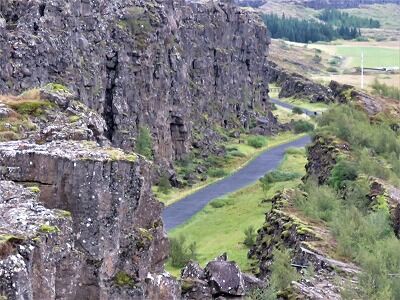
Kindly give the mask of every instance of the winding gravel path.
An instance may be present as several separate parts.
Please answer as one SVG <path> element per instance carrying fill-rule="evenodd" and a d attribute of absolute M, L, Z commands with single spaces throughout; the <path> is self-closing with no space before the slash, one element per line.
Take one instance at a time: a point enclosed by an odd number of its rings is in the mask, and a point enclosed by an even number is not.
<path fill-rule="evenodd" d="M 215 199 L 238 190 L 256 181 L 270 171 L 277 168 L 284 156 L 286 149 L 290 147 L 303 147 L 311 141 L 309 135 L 267 150 L 236 172 L 229 176 L 206 187 L 165 208 L 162 216 L 166 230 L 168 231 L 184 223 L 203 208 L 206 204 Z"/>

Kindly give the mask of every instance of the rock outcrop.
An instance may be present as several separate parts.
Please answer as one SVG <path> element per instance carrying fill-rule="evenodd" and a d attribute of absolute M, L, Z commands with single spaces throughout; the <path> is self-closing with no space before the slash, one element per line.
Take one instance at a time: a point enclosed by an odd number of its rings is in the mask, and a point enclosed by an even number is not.
<path fill-rule="evenodd" d="M 292 73 L 282 68 L 273 62 L 269 62 L 270 67 L 268 71 L 269 77 L 269 82 L 276 82 L 281 88 L 279 95 L 280 98 L 289 98 L 287 97 L 304 98 L 308 99 L 312 102 L 321 102 L 330 103 L 335 102 L 335 98 L 332 94 L 331 90 L 323 85 L 315 82 L 297 73 Z"/>
<path fill-rule="evenodd" d="M 225 253 L 207 264 L 203 270 L 196 262 L 189 262 L 181 272 L 182 290 L 182 295 L 183 299 L 212 299 L 220 297 L 229 298 L 235 298 L 244 296 L 252 290 L 258 288 L 264 287 L 266 285 L 262 281 L 251 275 L 242 273 L 236 263 L 232 261 L 228 261 Z"/>
<path fill-rule="evenodd" d="M 214 125 L 228 127 L 248 126 L 251 118 L 260 112 L 274 125 L 274 118 L 270 113 L 267 91 L 267 53 L 269 41 L 265 27 L 255 14 L 226 3 L 211 2 L 207 4 L 170 0 L 157 1 L 125 0 L 107 1 L 45 0 L 19 1 L 3 0 L 0 9 L 2 20 L 0 28 L 0 93 L 19 93 L 30 88 L 43 86 L 50 82 L 63 84 L 86 105 L 103 116 L 106 122 L 106 135 L 117 147 L 132 151 L 140 126 L 149 127 L 153 137 L 155 159 L 167 166 L 173 159 L 180 159 L 188 152 L 194 139 L 193 131 L 205 133 Z"/>
<path fill-rule="evenodd" d="M 313 142 L 308 146 L 307 151 L 307 160 L 306 169 L 307 173 L 303 180 L 310 178 L 314 179 L 320 184 L 328 183 L 327 182 L 331 174 L 332 169 L 336 164 L 340 156 L 345 156 L 349 154 L 350 146 L 345 142 L 336 139 L 332 137 L 326 137 L 321 135 L 317 135 L 313 138 Z"/>
<path fill-rule="evenodd" d="M 372 208 L 378 208 L 387 207 L 389 211 L 391 219 L 392 226 L 396 236 L 400 239 L 400 189 L 389 184 L 380 179 L 370 178 L 370 192 L 368 196 L 371 200 L 371 204 Z"/>
<path fill-rule="evenodd" d="M 72 225 L 72 220 L 69 213 L 61 210 L 51 210 L 46 208 L 38 202 L 36 189 L 28 189 L 9 181 L 0 181 L 0 294 L 7 299 L 54 299 L 58 298 L 71 299 L 71 292 L 77 289 L 80 270 L 79 266 L 82 264 L 83 253 L 77 250 L 75 246 Z"/>
<path fill-rule="evenodd" d="M 270 269 L 273 259 L 273 252 L 275 248 L 284 249 L 291 249 L 292 260 L 291 263 L 293 267 L 298 269 L 301 274 L 303 269 L 310 268 L 316 273 L 309 278 L 303 278 L 297 282 L 293 282 L 291 286 L 282 297 L 292 299 L 297 299 L 305 296 L 308 299 L 341 299 L 341 289 L 347 285 L 351 285 L 356 276 L 360 271 L 358 267 L 350 263 L 343 262 L 330 257 L 330 254 L 334 248 L 333 238 L 330 234 L 329 230 L 320 224 L 314 225 L 308 220 L 304 218 L 300 212 L 294 207 L 294 200 L 300 192 L 302 197 L 307 197 L 307 195 L 298 190 L 284 190 L 272 198 L 272 210 L 266 214 L 266 220 L 263 226 L 258 232 L 256 243 L 249 252 L 249 257 L 255 259 L 254 268 L 260 278 L 266 278 L 270 273 Z"/>
<path fill-rule="evenodd" d="M 72 217 L 67 231 L 62 231 L 63 239 L 61 247 L 66 247 L 69 242 L 80 254 L 81 260 L 66 267 L 66 272 L 77 275 L 77 284 L 68 283 L 68 278 L 50 270 L 53 277 L 70 287 L 66 290 L 60 286 L 55 287 L 54 296 L 38 297 L 42 299 L 52 299 L 62 297 L 66 299 L 117 299 L 148 298 L 172 299 L 177 297 L 179 289 L 176 283 L 164 273 L 163 264 L 168 254 L 168 243 L 160 217 L 162 205 L 152 197 L 150 189 L 148 165 L 141 157 L 133 154 L 126 154 L 118 149 L 97 146 L 95 142 L 69 141 L 55 141 L 39 145 L 22 141 L 13 141 L 0 144 L 0 178 L 34 186 L 39 193 L 38 200 L 47 208 L 62 209 L 71 213 Z M 54 249 L 46 248 L 49 253 L 44 252 L 42 256 L 52 256 L 58 242 L 56 238 L 51 242 Z M 24 211 L 11 207 L 16 219 L 24 217 Z M 41 263 L 34 257 L 27 257 L 27 264 Z M 33 295 L 41 292 L 34 289 L 42 286 L 39 280 L 32 288 Z M 11 230 L 13 226 L 3 222 L 1 230 Z M 38 278 L 43 278 L 45 269 L 38 269 Z M 20 283 L 19 278 L 14 278 L 16 286 Z M 31 214 L 34 219 L 36 210 L 32 210 Z M 6 291 L 8 297 L 13 296 Z"/>

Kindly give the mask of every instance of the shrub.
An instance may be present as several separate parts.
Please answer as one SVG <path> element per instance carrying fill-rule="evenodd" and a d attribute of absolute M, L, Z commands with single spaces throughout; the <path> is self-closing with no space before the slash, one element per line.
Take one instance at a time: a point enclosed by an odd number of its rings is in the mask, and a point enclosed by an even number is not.
<path fill-rule="evenodd" d="M 229 152 L 230 155 L 236 157 L 246 157 L 246 155 L 242 152 L 238 150 L 233 151 Z"/>
<path fill-rule="evenodd" d="M 250 136 L 247 141 L 248 145 L 249 145 L 255 148 L 260 148 L 264 147 L 267 143 L 267 141 L 265 137 L 261 136 Z"/>
<path fill-rule="evenodd" d="M 136 146 L 136 151 L 140 154 L 144 156 L 149 159 L 152 159 L 153 155 L 152 154 L 152 140 L 151 136 L 150 131 L 147 127 L 140 127 L 137 139 Z"/>
<path fill-rule="evenodd" d="M 255 244 L 255 240 L 257 235 L 256 236 L 256 232 L 253 226 L 250 226 L 244 230 L 245 237 L 244 241 L 244 245 L 245 245 L 250 248 L 251 247 Z"/>
<path fill-rule="evenodd" d="M 288 149 L 287 147 L 286 154 L 291 155 L 303 155 L 305 153 L 305 149 L 303 148 L 289 147 Z"/>
<path fill-rule="evenodd" d="M 309 132 L 314 130 L 314 125 L 311 123 L 307 121 L 303 120 L 299 120 L 294 122 L 293 123 L 294 132 L 298 134 L 299 133 Z"/>
<path fill-rule="evenodd" d="M 224 169 L 220 168 L 213 168 L 208 170 L 208 175 L 212 177 L 217 178 L 223 177 L 227 175 L 227 173 Z"/>
<path fill-rule="evenodd" d="M 333 218 L 338 212 L 341 206 L 341 203 L 337 196 L 336 192 L 328 186 L 318 186 L 314 181 L 308 181 L 305 186 L 305 190 L 307 193 L 307 197 L 299 193 L 296 196 L 295 201 L 295 205 L 305 213 L 306 215 L 316 219 L 320 219 L 328 222 L 332 220 Z"/>
<path fill-rule="evenodd" d="M 393 152 L 397 155 L 400 155 L 400 141 L 395 132 L 390 129 L 390 127 L 384 124 L 374 124 L 370 122 L 370 120 L 365 112 L 358 110 L 349 105 L 343 105 L 341 106 L 337 106 L 329 110 L 318 118 L 318 123 L 320 126 L 319 131 L 326 132 L 326 131 L 335 136 L 350 143 L 353 148 L 369 148 L 379 155 L 387 156 Z"/>
<path fill-rule="evenodd" d="M 212 208 L 221 208 L 225 206 L 233 205 L 234 201 L 234 199 L 227 197 L 229 198 L 220 198 L 215 200 L 209 203 Z"/>
<path fill-rule="evenodd" d="M 169 193 L 171 188 L 171 184 L 167 175 L 162 175 L 159 180 L 158 185 L 158 191 L 164 194 L 168 194 Z"/>
<path fill-rule="evenodd" d="M 197 259 L 197 247 L 195 242 L 193 242 L 188 245 L 187 246 L 186 239 L 183 235 L 181 235 L 175 238 L 170 238 L 170 260 L 173 267 L 179 268 L 183 267 L 191 260 Z"/>
<path fill-rule="evenodd" d="M 316 53 L 312 59 L 312 61 L 316 63 L 320 63 L 322 59 L 320 55 L 317 54 Z"/>
<path fill-rule="evenodd" d="M 270 268 L 271 272 L 270 280 L 271 286 L 275 288 L 276 290 L 280 290 L 284 289 L 289 286 L 291 282 L 300 279 L 300 275 L 297 273 L 296 269 L 291 266 L 291 261 L 290 254 L 289 250 L 281 250 L 276 247 L 273 251 L 273 261 Z"/>
<path fill-rule="evenodd" d="M 275 103 L 271 103 L 271 110 L 274 111 L 278 109 Z"/>
<path fill-rule="evenodd" d="M 354 163 L 343 160 L 342 160 L 335 165 L 331 172 L 331 177 L 330 175 L 329 183 L 337 190 L 344 187 L 348 181 L 354 181 L 357 177 L 358 176 L 356 168 Z"/>
<path fill-rule="evenodd" d="M 262 186 L 263 191 L 266 193 L 270 189 L 272 184 L 277 182 L 281 182 L 288 181 L 301 177 L 301 174 L 293 172 L 286 172 L 278 170 L 277 170 L 269 172 L 260 179 L 259 180 Z"/>
<path fill-rule="evenodd" d="M 375 79 L 372 85 L 371 86 L 373 90 L 373 93 L 378 95 L 395 99 L 400 100 L 400 90 L 398 87 L 388 86 L 387 84 L 379 82 L 379 80 L 375 78 Z"/>
<path fill-rule="evenodd" d="M 333 73 L 337 73 L 338 71 L 338 69 L 334 67 L 331 66 L 327 68 L 327 72 Z"/>
<path fill-rule="evenodd" d="M 293 107 L 292 112 L 292 113 L 301 115 L 302 113 L 303 115 L 303 110 L 299 107 L 295 107 L 297 106 Z"/>

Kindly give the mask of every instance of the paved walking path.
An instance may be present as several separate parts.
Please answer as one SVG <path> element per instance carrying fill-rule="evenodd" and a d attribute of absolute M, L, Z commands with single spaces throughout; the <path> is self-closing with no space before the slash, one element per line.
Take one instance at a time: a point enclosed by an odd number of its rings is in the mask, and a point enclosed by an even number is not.
<path fill-rule="evenodd" d="M 286 149 L 290 147 L 303 147 L 310 142 L 310 136 L 305 136 L 294 141 L 283 144 L 267 150 L 236 172 L 229 176 L 206 187 L 165 208 L 162 216 L 166 230 L 170 230 L 182 224 L 188 220 L 199 211 L 203 209 L 206 204 L 215 199 L 238 190 L 256 181 L 268 172 L 273 170 L 278 167 L 285 154 Z"/>

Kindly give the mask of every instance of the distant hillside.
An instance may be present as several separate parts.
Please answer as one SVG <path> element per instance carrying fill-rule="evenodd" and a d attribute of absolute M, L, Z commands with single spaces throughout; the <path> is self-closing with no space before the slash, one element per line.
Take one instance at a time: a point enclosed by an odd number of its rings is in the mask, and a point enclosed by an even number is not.
<path fill-rule="evenodd" d="M 400 0 L 281 0 L 280 3 L 285 3 L 289 4 L 300 5 L 315 9 L 336 8 L 340 9 L 347 8 L 357 8 L 362 5 L 377 4 L 382 4 L 393 3 L 400 4 Z M 270 1 L 262 0 L 235 0 L 235 2 L 241 6 L 259 7 L 264 4 L 269 4 Z"/>

